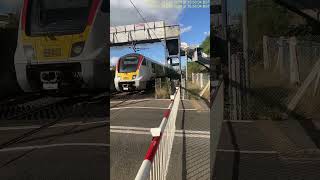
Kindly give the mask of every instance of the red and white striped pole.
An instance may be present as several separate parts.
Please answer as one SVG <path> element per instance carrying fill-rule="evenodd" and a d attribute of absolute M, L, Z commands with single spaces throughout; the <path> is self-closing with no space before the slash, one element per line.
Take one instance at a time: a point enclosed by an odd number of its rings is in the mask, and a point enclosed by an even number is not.
<path fill-rule="evenodd" d="M 159 177 L 161 172 L 160 172 L 164 167 L 162 166 L 164 162 L 163 162 L 165 157 L 163 157 L 163 154 L 156 153 L 158 152 L 160 143 L 167 124 L 168 122 L 169 117 L 172 110 L 173 104 L 177 94 L 178 90 L 178 87 L 177 90 L 175 94 L 170 97 L 171 98 L 171 102 L 168 108 L 164 113 L 163 118 L 159 127 L 157 128 L 151 128 L 151 133 L 153 137 L 143 162 L 136 176 L 135 180 L 145 180 L 149 179 L 150 175 L 150 172 L 153 171 L 153 175 Z M 157 166 L 153 166 L 153 163 L 155 159 L 159 159 L 160 157 L 160 163 L 159 161 L 161 167 Z M 160 150 L 164 149 L 160 146 Z M 168 154 L 167 152 L 166 155 Z"/>

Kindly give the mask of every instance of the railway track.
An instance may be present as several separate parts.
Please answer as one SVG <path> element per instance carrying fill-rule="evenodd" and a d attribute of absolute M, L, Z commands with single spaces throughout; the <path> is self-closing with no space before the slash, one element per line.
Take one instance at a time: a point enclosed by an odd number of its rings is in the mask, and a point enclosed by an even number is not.
<path fill-rule="evenodd" d="M 40 105 L 34 108 L 21 110 L 22 111 L 16 111 L 15 114 L 6 118 L 1 120 L 0 123 L 5 126 L 8 125 L 12 126 L 18 124 L 32 123 L 32 125 L 39 125 L 39 127 L 31 130 L 23 134 L 4 142 L 0 145 L 0 149 L 8 147 L 14 144 L 18 143 L 31 136 L 41 132 L 63 121 L 68 118 L 73 118 L 79 122 L 79 117 L 83 117 L 86 112 L 93 110 L 100 110 L 101 117 L 107 117 L 103 112 L 107 112 L 106 107 L 107 105 L 108 93 L 102 93 L 104 94 L 88 95 L 78 95 L 73 97 L 63 98 L 57 98 L 47 97 L 41 100 L 42 104 L 38 102 Z M 92 115 L 96 115 L 97 112 L 92 111 Z M 88 117 L 86 119 L 81 121 L 88 121 Z M 35 102 L 33 102 L 27 102 L 31 104 Z M 46 101 L 48 103 L 43 103 Z"/>
<path fill-rule="evenodd" d="M 11 105 L 12 106 L 25 103 L 29 101 L 36 100 L 34 99 L 39 99 L 44 97 L 44 95 L 40 93 L 26 93 L 28 94 L 19 95 L 10 97 L 3 99 L 0 100 L 0 107 L 7 106 Z"/>
<path fill-rule="evenodd" d="M 120 92 L 115 92 L 111 94 L 110 100 L 122 100 L 133 99 L 137 97 L 137 96 L 142 97 L 146 96 L 150 97 L 150 96 L 154 97 L 154 91 L 152 90 L 145 90 L 143 91 L 136 91 Z"/>
<path fill-rule="evenodd" d="M 110 100 L 114 102 L 115 103 L 112 103 L 110 107 L 111 109 L 114 108 L 118 107 L 124 104 L 128 105 L 136 102 L 129 102 L 128 104 L 128 101 L 133 100 L 139 99 L 154 98 L 154 92 L 150 91 L 134 91 L 132 92 L 120 92 L 111 97 Z"/>
<path fill-rule="evenodd" d="M 81 108 L 82 108 L 91 104 L 101 104 L 99 105 L 107 104 L 108 94 L 104 93 L 102 94 L 94 94 L 89 95 L 87 94 L 81 94 L 70 97 L 59 97 L 45 96 L 37 98 L 30 100 L 26 100 L 21 103 L 7 104 L 3 104 L 5 103 L 0 104 L 0 123 L 5 124 L 11 122 L 18 122 L 22 120 L 36 120 L 45 121 L 48 119 L 57 119 L 62 118 L 70 114 L 74 113 Z"/>

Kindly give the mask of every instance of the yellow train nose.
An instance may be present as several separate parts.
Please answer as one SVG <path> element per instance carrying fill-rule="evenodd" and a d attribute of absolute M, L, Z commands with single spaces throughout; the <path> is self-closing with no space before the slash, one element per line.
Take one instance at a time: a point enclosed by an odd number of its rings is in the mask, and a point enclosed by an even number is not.
<path fill-rule="evenodd" d="M 133 73 L 119 73 L 118 76 L 120 79 L 121 80 L 135 80 L 137 76 L 137 73 L 135 72 Z"/>

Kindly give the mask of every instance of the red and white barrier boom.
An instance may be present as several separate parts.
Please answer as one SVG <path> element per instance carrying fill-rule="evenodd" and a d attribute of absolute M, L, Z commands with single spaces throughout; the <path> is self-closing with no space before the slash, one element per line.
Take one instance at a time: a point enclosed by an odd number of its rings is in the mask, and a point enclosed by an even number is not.
<path fill-rule="evenodd" d="M 171 102 L 167 110 L 165 111 L 164 116 L 160 125 L 158 128 L 151 128 L 151 133 L 153 137 L 150 145 L 147 152 L 144 160 L 136 176 L 135 180 L 162 180 L 166 179 L 166 177 L 168 170 L 169 163 L 175 132 L 176 127 L 175 126 L 180 100 L 180 89 L 176 88 L 175 94 L 171 96 Z"/>

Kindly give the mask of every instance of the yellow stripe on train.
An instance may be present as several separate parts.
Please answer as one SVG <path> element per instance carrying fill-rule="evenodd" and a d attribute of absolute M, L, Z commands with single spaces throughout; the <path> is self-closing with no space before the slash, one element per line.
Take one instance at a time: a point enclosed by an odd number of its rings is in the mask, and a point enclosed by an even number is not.
<path fill-rule="evenodd" d="M 84 32 L 79 34 L 67 35 L 54 36 L 54 40 L 46 36 L 39 36 L 35 37 L 27 36 L 24 31 L 22 34 L 22 44 L 25 45 L 31 45 L 35 50 L 35 60 L 40 61 L 56 61 L 66 60 L 71 57 L 71 53 L 72 45 L 75 43 L 81 42 L 85 42 L 88 38 L 91 27 L 87 26 Z"/>
<path fill-rule="evenodd" d="M 138 76 L 138 71 L 134 72 L 124 73 L 117 73 L 117 76 L 120 77 L 121 80 L 134 80 L 133 77 L 134 76 Z"/>

